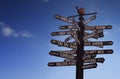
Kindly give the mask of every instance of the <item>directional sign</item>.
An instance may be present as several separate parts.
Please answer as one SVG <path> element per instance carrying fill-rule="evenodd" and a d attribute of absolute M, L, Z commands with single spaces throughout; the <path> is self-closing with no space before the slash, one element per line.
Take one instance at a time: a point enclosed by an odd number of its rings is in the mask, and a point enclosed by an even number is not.
<path fill-rule="evenodd" d="M 99 30 L 108 29 L 112 29 L 112 26 L 110 25 L 102 25 L 98 26 L 85 26 L 85 30 Z"/>
<path fill-rule="evenodd" d="M 52 62 L 48 63 L 48 66 L 75 66 L 76 64 L 76 62 L 72 62 L 71 61 L 67 62 Z"/>
<path fill-rule="evenodd" d="M 113 50 L 112 49 L 108 49 L 106 50 L 85 50 L 85 53 L 86 55 L 89 54 L 87 55 L 92 54 L 112 54 L 113 52 Z"/>
<path fill-rule="evenodd" d="M 99 34 L 92 36 L 93 37 L 89 36 L 92 38 L 97 39 L 104 36 L 103 34 Z M 66 42 L 67 42 L 73 39 L 73 36 L 70 36 L 66 38 L 65 41 Z M 84 38 L 85 37 L 90 35 L 90 33 L 85 32 Z"/>
<path fill-rule="evenodd" d="M 68 58 L 64 59 L 64 62 L 70 62 L 68 61 L 75 62 L 77 61 L 74 59 L 75 60 L 71 59 L 66 59 Z"/>
<path fill-rule="evenodd" d="M 61 46 L 72 48 L 76 49 L 77 48 L 76 45 L 75 45 L 71 43 L 67 43 L 60 41 L 52 39 L 51 42 L 51 43 L 56 45 Z"/>
<path fill-rule="evenodd" d="M 66 18 L 68 17 L 65 17 L 58 15 L 53 16 L 57 19 L 67 22 L 74 24 L 73 23 L 76 21 Z M 92 21 L 96 18 L 96 15 L 93 16 L 82 22 L 85 24 L 86 24 Z"/>
<path fill-rule="evenodd" d="M 86 24 L 94 20 L 95 18 L 96 20 L 96 15 L 93 16 L 82 22 L 85 24 Z"/>
<path fill-rule="evenodd" d="M 54 17 L 59 20 L 70 23 L 72 23 L 73 25 L 74 21 L 74 20 L 69 19 L 65 17 L 59 15 L 55 15 Z"/>
<path fill-rule="evenodd" d="M 101 48 L 103 48 L 104 45 L 112 45 L 114 43 L 111 41 L 97 41 L 95 42 L 84 42 L 84 45 L 87 46 L 97 46 Z"/>
<path fill-rule="evenodd" d="M 87 54 L 86 56 L 86 52 L 84 56 L 83 55 L 83 60 L 93 58 L 97 57 L 96 56 L 96 54 Z"/>
<path fill-rule="evenodd" d="M 71 29 L 76 29 L 78 28 L 73 25 L 63 25 L 65 26 L 60 26 L 59 28 L 60 30 Z"/>
<path fill-rule="evenodd" d="M 62 53 L 71 54 L 75 54 L 76 50 L 67 50 L 55 51 L 54 52 L 53 50 L 49 52 L 58 53 Z"/>
<path fill-rule="evenodd" d="M 56 32 L 52 32 L 51 34 L 52 36 L 65 35 L 70 35 L 72 33 L 69 31 L 60 31 Z M 76 31 L 72 31 L 75 33 L 76 33 Z"/>
<path fill-rule="evenodd" d="M 74 51 L 69 51 L 69 54 L 68 51 L 50 51 L 49 54 L 53 56 L 65 58 L 68 60 L 75 60 L 76 56 L 75 57 Z M 96 57 L 96 54 L 87 54 L 89 55 L 84 55 L 83 58 L 83 60 Z"/>
<path fill-rule="evenodd" d="M 97 66 L 97 64 L 95 63 L 93 64 L 87 64 L 83 66 L 83 69 L 87 69 L 96 68 Z"/>
<path fill-rule="evenodd" d="M 94 57 L 92 57 L 93 55 L 89 56 L 91 55 L 86 55 L 90 57 L 88 58 L 83 57 L 84 63 L 104 63 L 105 59 L 103 58 L 94 58 L 96 55 L 94 53 Z M 70 59 L 67 58 L 63 61 L 72 62 L 76 62 L 78 60 L 74 59 L 72 59 L 68 58 Z"/>
<path fill-rule="evenodd" d="M 70 62 L 66 61 L 68 62 L 50 62 L 49 61 L 48 66 L 52 67 L 55 66 L 59 66 L 57 67 L 62 66 L 75 66 L 76 64 L 76 62 L 74 62 L 68 61 Z M 89 64 L 83 65 L 83 69 L 85 69 L 96 68 L 97 66 L 97 64 L 95 63 L 93 64 Z"/>
<path fill-rule="evenodd" d="M 50 51 L 49 54 L 55 56 L 65 58 L 69 59 L 73 59 L 74 61 L 75 57 L 76 56 L 72 56 L 72 55 L 67 53 L 66 55 L 66 53 L 54 52 Z"/>
<path fill-rule="evenodd" d="M 83 40 L 89 39 L 90 38 L 94 36 L 99 34 L 103 34 L 103 30 L 99 30 L 94 32 L 93 32 L 89 35 L 84 37 Z"/>
<path fill-rule="evenodd" d="M 93 38 L 98 39 L 99 37 L 103 37 L 104 36 L 102 32 L 103 31 L 98 31 L 95 33 L 96 32 L 90 33 L 86 33 L 88 32 L 83 33 L 86 35 L 84 35 L 84 39 Z M 60 35 L 58 36 L 65 35 L 71 35 L 71 32 L 69 31 L 59 31 L 57 32 L 52 32 L 51 35 L 53 36 L 57 36 Z M 65 41 L 73 39 L 73 36 L 71 36 L 65 39 L 67 40 Z M 77 36 L 77 32 L 74 30 L 73 29 L 72 33 Z"/>
<path fill-rule="evenodd" d="M 89 59 L 91 59 L 96 57 L 96 54 L 93 54 L 89 55 L 84 55 L 82 59 L 84 60 Z M 76 61 L 76 55 L 74 54 L 73 55 L 75 58 L 74 59 L 70 58 L 65 57 L 67 58 L 63 61 Z M 71 55 L 72 55 L 72 54 L 71 53 Z"/>
<path fill-rule="evenodd" d="M 100 63 L 104 63 L 105 59 L 103 58 L 89 58 L 91 59 L 86 59 L 85 58 L 84 63 L 95 63 L 99 62 Z"/>
<path fill-rule="evenodd" d="M 90 26 L 86 25 L 84 26 L 85 30 L 99 30 L 108 29 L 112 29 L 112 26 L 110 25 L 104 25 L 94 26 Z M 73 25 L 63 25 L 65 26 L 60 26 L 59 28 L 60 30 L 71 29 L 78 29 Z"/>
<path fill-rule="evenodd" d="M 103 31 L 101 30 L 98 31 L 90 33 L 85 32 L 84 35 L 84 39 L 92 38 L 97 39 L 104 36 L 103 33 Z"/>
<path fill-rule="evenodd" d="M 108 49 L 104 50 L 84 50 L 85 54 L 84 58 L 86 56 L 99 54 L 112 54 L 113 52 L 113 50 L 111 49 Z M 76 50 L 65 50 L 63 51 L 50 51 L 52 52 L 56 52 L 69 54 L 76 54 Z M 91 58 L 92 58 L 92 57 L 91 56 Z"/>
<path fill-rule="evenodd" d="M 56 15 L 54 16 L 57 19 L 64 21 L 65 22 L 71 23 L 74 24 L 74 23 L 76 24 L 77 22 L 75 20 L 69 19 L 67 17 L 63 17 L 64 16 Z M 83 21 L 84 24 L 86 24 L 90 22 L 96 18 L 96 15 L 93 16 L 84 21 Z M 76 22 L 76 23 L 75 23 Z"/>
<path fill-rule="evenodd" d="M 103 48 L 104 45 L 112 45 L 114 43 L 111 41 L 84 41 L 84 46 L 96 46 L 102 48 Z M 69 42 L 67 43 L 72 44 L 76 45 L 76 42 Z"/>

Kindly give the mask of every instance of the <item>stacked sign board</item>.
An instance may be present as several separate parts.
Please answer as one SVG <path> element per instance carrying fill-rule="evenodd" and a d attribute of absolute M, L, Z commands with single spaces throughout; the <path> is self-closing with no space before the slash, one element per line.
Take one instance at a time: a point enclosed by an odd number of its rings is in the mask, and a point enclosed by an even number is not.
<path fill-rule="evenodd" d="M 70 23 L 72 25 L 64 25 L 59 27 L 60 31 L 61 30 L 63 31 L 52 32 L 51 35 L 54 36 L 60 36 L 67 35 L 66 39 L 63 41 L 52 39 L 51 42 L 53 44 L 60 46 L 71 48 L 71 50 L 63 50 L 59 51 L 55 50 L 51 50 L 49 53 L 50 55 L 62 58 L 64 58 L 64 61 L 58 62 L 50 62 L 49 61 L 48 66 L 52 67 L 57 66 L 75 66 L 76 64 L 76 58 L 77 54 L 76 52 L 77 48 L 77 44 L 80 44 L 80 40 L 78 38 L 77 31 L 80 31 L 79 25 L 77 21 L 76 21 L 74 17 L 72 19 L 58 15 L 55 15 L 54 17 L 59 20 Z M 90 30 L 93 32 L 89 33 L 84 31 L 84 35 L 83 39 L 84 41 L 84 46 L 95 46 L 101 48 L 102 48 L 107 45 L 111 45 L 114 43 L 111 41 L 90 41 L 89 39 L 91 38 L 96 39 L 100 38 L 104 36 L 103 31 L 106 29 L 112 29 L 112 26 L 110 25 L 91 26 L 88 26 L 87 23 L 88 23 L 95 19 L 96 17 L 96 15 L 93 16 L 83 21 L 85 31 L 86 30 Z M 84 56 L 82 57 L 83 61 L 83 63 L 84 63 L 82 68 L 85 69 L 95 68 L 97 67 L 97 63 L 104 63 L 105 59 L 103 58 L 96 58 L 97 55 L 102 54 L 112 54 L 113 52 L 113 50 L 111 49 L 104 49 L 100 50 L 84 50 Z M 71 39 L 73 39 L 75 40 L 71 42 Z"/>

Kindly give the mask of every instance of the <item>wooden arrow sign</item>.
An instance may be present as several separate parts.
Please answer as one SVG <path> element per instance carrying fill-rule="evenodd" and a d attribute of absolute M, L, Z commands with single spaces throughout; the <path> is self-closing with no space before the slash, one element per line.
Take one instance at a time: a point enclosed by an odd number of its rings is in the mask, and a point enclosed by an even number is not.
<path fill-rule="evenodd" d="M 65 58 L 68 60 L 76 60 L 76 53 L 75 55 L 73 51 L 69 51 L 69 54 L 68 51 L 50 51 L 49 54 L 53 56 Z M 83 60 L 92 58 L 96 57 L 96 54 L 88 54 L 83 56 Z M 72 54 L 72 52 L 73 52 L 73 53 Z"/>
<path fill-rule="evenodd" d="M 75 49 L 77 48 L 76 45 L 75 45 L 71 43 L 67 43 L 57 40 L 52 39 L 51 42 L 53 44 L 60 46 L 62 46 Z"/>
<path fill-rule="evenodd" d="M 66 22 L 74 24 L 75 21 L 63 16 L 57 15 L 54 16 L 55 18 L 56 19 Z M 96 18 L 96 15 L 93 16 L 89 18 L 82 22 L 85 24 L 86 24 L 92 21 Z"/>
<path fill-rule="evenodd" d="M 83 60 L 93 58 L 97 57 L 96 56 L 96 54 L 87 54 L 85 53 L 84 57 L 83 55 Z"/>
<path fill-rule="evenodd" d="M 107 49 L 103 50 L 84 50 L 86 56 L 87 55 L 93 55 L 96 54 L 94 55 L 99 54 L 112 54 L 113 52 L 113 50 L 111 49 Z M 68 50 L 56 51 L 52 51 L 54 50 L 50 51 L 51 52 L 56 52 L 69 54 L 76 54 L 76 50 Z"/>
<path fill-rule="evenodd" d="M 95 63 L 91 64 L 87 64 L 83 66 L 83 69 L 87 69 L 96 68 L 97 66 L 97 64 Z"/>
<path fill-rule="evenodd" d="M 58 53 L 62 53 L 71 54 L 75 54 L 76 50 L 65 50 L 57 51 L 51 50 L 50 52 Z"/>
<path fill-rule="evenodd" d="M 60 31 L 56 32 L 52 32 L 51 34 L 52 36 L 65 35 L 70 35 L 72 33 L 69 31 Z M 75 30 L 74 32 L 76 32 Z"/>
<path fill-rule="evenodd" d="M 103 58 L 92 58 L 94 57 L 90 58 L 83 59 L 84 61 L 84 63 L 104 63 L 105 59 Z M 73 62 L 76 62 L 78 60 L 70 59 L 65 59 L 64 61 L 71 62 L 69 61 Z M 96 56 L 95 53 L 94 56 Z M 92 54 L 91 56 L 93 56 Z M 87 56 L 88 56 L 88 55 L 87 54 Z"/>
<path fill-rule="evenodd" d="M 74 20 L 69 19 L 66 17 L 65 17 L 58 15 L 53 16 L 56 17 L 54 18 L 65 22 L 72 23 L 73 25 L 74 21 Z"/>
<path fill-rule="evenodd" d="M 103 34 L 103 30 L 97 30 L 99 31 L 95 31 L 91 33 L 91 34 L 84 37 L 83 40 L 86 40 L 95 36 L 96 35 Z"/>
<path fill-rule="evenodd" d="M 86 30 L 101 30 L 108 29 L 112 29 L 112 26 L 110 25 L 105 25 L 93 26 L 87 26 L 86 24 L 85 29 Z"/>
<path fill-rule="evenodd" d="M 104 36 L 103 34 L 99 34 L 92 36 L 93 37 L 89 36 L 92 38 L 97 39 Z M 68 36 L 65 40 L 65 42 L 67 42 L 73 39 L 73 36 Z M 90 33 L 85 32 L 84 38 L 85 37 L 90 35 Z"/>
<path fill-rule="evenodd" d="M 91 59 L 86 59 L 85 58 L 84 63 L 95 63 L 99 62 L 100 63 L 104 63 L 105 59 L 103 58 L 89 58 Z"/>
<path fill-rule="evenodd" d="M 75 66 L 76 64 L 76 62 L 72 62 L 71 61 L 67 62 L 50 62 L 49 61 L 48 66 L 53 67 L 68 66 Z M 97 64 L 95 63 L 91 64 L 89 64 L 83 65 L 83 69 L 87 69 L 96 68 L 97 66 Z"/>
<path fill-rule="evenodd" d="M 49 53 L 50 55 L 60 57 L 69 59 L 73 59 L 74 61 L 75 58 L 76 57 L 71 54 L 67 53 L 63 53 L 51 51 Z"/>
<path fill-rule="evenodd" d="M 113 50 L 111 49 L 107 49 L 105 50 L 85 50 L 85 53 L 86 55 L 89 54 L 87 55 L 92 54 L 112 54 L 113 52 Z"/>
<path fill-rule="evenodd" d="M 84 41 L 84 46 L 96 46 L 102 48 L 104 47 L 102 46 L 108 45 L 112 45 L 114 43 L 111 41 Z M 76 45 L 76 42 L 68 42 L 68 43 Z"/>
<path fill-rule="evenodd" d="M 75 66 L 76 64 L 76 62 L 72 62 L 71 61 L 67 62 L 50 62 L 49 61 L 48 66 Z"/>
<path fill-rule="evenodd" d="M 110 25 L 104 25 L 92 26 L 85 25 L 85 27 L 84 25 L 85 30 L 101 30 L 108 29 L 112 29 L 112 26 Z M 63 25 L 65 26 L 60 26 L 59 28 L 60 30 L 73 29 L 78 29 L 73 25 Z"/>
<path fill-rule="evenodd" d="M 99 38 L 104 36 L 103 31 L 99 31 L 101 32 L 94 34 L 96 35 L 92 35 L 92 37 L 90 36 L 90 38 L 98 39 Z M 93 33 L 89 33 L 85 32 L 84 34 L 84 38 L 85 37 L 91 35 Z"/>
<path fill-rule="evenodd" d="M 103 48 L 104 45 L 112 45 L 114 43 L 111 41 L 95 41 L 97 42 L 93 41 L 95 42 L 85 42 L 84 45 L 87 46 L 96 46 L 102 48 Z"/>

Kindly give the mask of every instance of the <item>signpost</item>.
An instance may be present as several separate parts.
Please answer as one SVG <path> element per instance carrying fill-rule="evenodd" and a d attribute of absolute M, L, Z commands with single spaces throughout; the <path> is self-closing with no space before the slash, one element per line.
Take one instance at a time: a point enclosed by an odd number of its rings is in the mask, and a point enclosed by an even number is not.
<path fill-rule="evenodd" d="M 104 45 L 112 45 L 114 43 L 111 41 L 95 41 L 93 42 L 84 42 L 84 45 L 87 46 L 96 46 L 102 48 L 103 48 Z"/>
<path fill-rule="evenodd" d="M 112 54 L 113 52 L 113 50 L 112 49 L 108 49 L 106 50 L 85 50 L 85 54 Z"/>
<path fill-rule="evenodd" d="M 49 61 L 48 66 L 53 67 L 68 66 L 75 66 L 76 64 L 76 62 L 68 61 L 66 62 L 50 62 Z M 83 69 L 87 69 L 96 68 L 97 66 L 97 64 L 95 63 L 91 64 L 87 64 L 82 66 Z"/>
<path fill-rule="evenodd" d="M 94 36 L 99 34 L 103 34 L 103 31 L 101 30 L 97 30 L 99 31 L 96 31 L 92 33 L 91 34 L 84 37 L 83 40 L 89 39 L 90 38 Z"/>
<path fill-rule="evenodd" d="M 51 42 L 53 44 L 60 46 L 62 46 L 70 48 L 76 49 L 76 45 L 75 45 L 71 43 L 67 43 L 60 41 L 52 39 Z"/>
<path fill-rule="evenodd" d="M 57 53 L 61 53 L 72 54 L 76 54 L 76 50 L 68 50 L 56 51 L 53 50 L 49 52 Z"/>
<path fill-rule="evenodd" d="M 108 49 L 104 50 L 84 50 L 84 53 L 87 55 L 89 55 L 98 54 L 96 55 L 101 54 L 112 54 L 113 52 L 113 50 L 111 49 Z M 55 53 L 61 53 L 72 54 L 76 54 L 76 50 L 68 50 L 56 51 L 52 51 L 54 50 L 50 51 L 50 52 Z"/>
<path fill-rule="evenodd" d="M 103 58 L 89 58 L 91 59 L 86 59 L 85 58 L 84 63 L 95 63 L 100 62 L 98 63 L 103 63 L 105 59 Z"/>
<path fill-rule="evenodd" d="M 72 54 L 62 53 L 58 52 L 51 52 L 48 54 L 55 56 L 65 58 L 69 59 L 73 59 L 74 61 L 75 57 L 76 56 L 72 56 Z"/>
<path fill-rule="evenodd" d="M 83 60 L 93 58 L 97 57 L 96 56 L 96 54 L 86 54 L 83 56 Z"/>
<path fill-rule="evenodd" d="M 52 36 L 65 35 L 70 35 L 72 33 L 69 31 L 61 31 L 57 32 L 52 32 L 51 34 Z M 76 31 L 73 32 L 76 33 Z"/>
<path fill-rule="evenodd" d="M 92 38 L 97 39 L 104 36 L 103 34 L 90 35 L 90 33 L 85 32 L 84 35 L 84 39 L 87 39 Z M 65 42 L 69 41 L 73 39 L 73 36 L 70 36 L 66 38 L 65 41 Z"/>
<path fill-rule="evenodd" d="M 108 29 L 112 29 L 112 26 L 110 25 L 105 25 L 93 26 L 84 25 L 85 30 L 101 30 Z M 62 30 L 73 29 L 77 29 L 75 26 L 71 25 L 63 25 L 65 26 L 60 26 L 59 29 Z"/>
<path fill-rule="evenodd" d="M 73 20 L 69 19 L 66 17 L 64 17 L 59 15 L 55 15 L 54 17 L 59 20 L 70 23 L 72 23 L 73 25 L 74 21 Z"/>
<path fill-rule="evenodd" d="M 80 8 L 76 7 L 76 9 L 78 13 L 78 15 L 70 16 L 66 17 L 58 15 L 54 15 L 55 19 L 57 19 L 61 21 L 70 23 L 70 25 L 63 25 L 59 27 L 60 30 L 64 30 L 65 31 L 60 31 L 52 32 L 51 35 L 54 36 L 58 36 L 67 35 L 67 36 L 64 41 L 57 40 L 53 39 L 51 41 L 52 44 L 57 45 L 62 47 L 66 47 L 70 49 L 71 50 L 51 50 L 49 53 L 50 55 L 61 58 L 63 58 L 65 59 L 61 62 L 50 62 L 49 61 L 48 66 L 53 67 L 70 66 L 76 66 L 76 79 L 83 79 L 84 71 L 86 69 L 96 68 L 97 67 L 97 63 L 104 63 L 105 59 L 103 57 L 99 58 L 98 59 L 97 55 L 102 54 L 112 54 L 113 52 L 113 50 L 111 49 L 103 49 L 104 46 L 109 46 L 113 44 L 113 42 L 111 41 L 94 41 L 92 40 L 91 42 L 90 38 L 93 38 L 97 40 L 99 38 L 104 37 L 104 30 L 108 30 L 112 29 L 112 26 L 110 25 L 100 25 L 90 26 L 85 24 L 89 24 L 87 23 L 91 22 L 96 19 L 96 12 L 92 13 L 87 13 L 86 15 L 84 8 Z M 96 50 L 92 50 L 92 48 L 89 50 L 85 50 L 84 47 L 86 46 L 95 46 L 100 48 L 102 49 Z M 88 16 L 89 15 L 93 15 L 93 16 L 87 19 L 83 18 L 86 16 Z M 87 31 L 85 30 L 92 31 L 91 33 L 85 32 Z M 78 17 L 79 21 L 76 20 L 76 17 Z"/>

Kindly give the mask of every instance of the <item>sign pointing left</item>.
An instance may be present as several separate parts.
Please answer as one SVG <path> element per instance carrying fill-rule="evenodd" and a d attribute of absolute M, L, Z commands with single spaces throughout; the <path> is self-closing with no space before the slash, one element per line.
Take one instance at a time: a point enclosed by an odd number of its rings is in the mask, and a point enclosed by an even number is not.
<path fill-rule="evenodd" d="M 57 40 L 52 39 L 51 42 L 53 44 L 60 46 L 68 47 L 71 48 L 76 49 L 76 45 L 71 43 L 67 43 Z"/>
<path fill-rule="evenodd" d="M 75 56 L 70 55 L 72 54 L 63 53 L 51 51 L 50 50 L 49 54 L 55 56 L 65 58 L 69 59 L 73 59 L 74 61 L 75 57 Z"/>
<path fill-rule="evenodd" d="M 74 21 L 74 20 L 69 19 L 65 17 L 59 15 L 55 15 L 54 17 L 59 20 L 70 23 L 72 23 L 73 25 Z"/>

